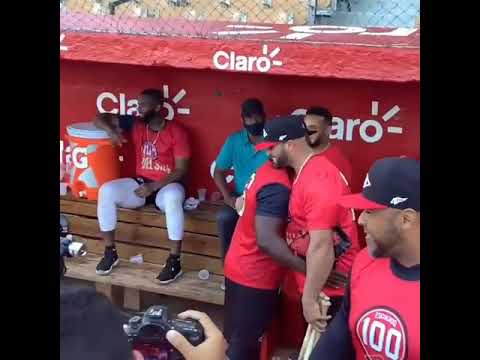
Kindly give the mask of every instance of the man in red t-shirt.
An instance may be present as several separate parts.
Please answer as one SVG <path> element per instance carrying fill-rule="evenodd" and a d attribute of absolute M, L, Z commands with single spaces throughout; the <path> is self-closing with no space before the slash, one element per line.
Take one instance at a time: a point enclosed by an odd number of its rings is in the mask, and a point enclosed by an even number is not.
<path fill-rule="evenodd" d="M 309 137 L 307 137 L 307 141 L 315 153 L 327 157 L 340 171 L 345 178 L 348 184 L 351 184 L 352 178 L 352 169 L 351 162 L 346 157 L 340 149 L 338 145 L 332 143 L 330 139 L 330 135 L 333 122 L 333 118 L 331 112 L 324 107 L 316 106 L 308 109 L 304 118 L 305 123 Z"/>
<path fill-rule="evenodd" d="M 343 287 L 355 255 L 359 249 L 357 230 L 353 212 L 338 205 L 339 196 L 350 193 L 347 182 L 338 169 L 326 157 L 313 152 L 307 141 L 309 135 L 302 116 L 292 116 L 272 120 L 266 124 L 264 135 L 264 143 L 257 145 L 257 149 L 267 149 L 272 160 L 277 167 L 291 167 L 295 173 L 289 205 L 290 220 L 287 229 L 287 241 L 294 253 L 306 258 L 307 268 L 306 276 L 300 272 L 294 272 L 294 278 L 302 297 L 303 313 L 306 321 L 319 329 L 325 326 L 317 300 L 322 289 L 328 296 L 335 297 L 340 304 L 344 291 Z M 288 138 L 284 134 L 291 134 Z"/>
<path fill-rule="evenodd" d="M 131 132 L 136 158 L 136 178 L 125 178 L 113 180 L 102 185 L 99 191 L 97 214 L 102 235 L 106 247 L 104 256 L 96 267 L 96 273 L 100 275 L 108 275 L 119 262 L 114 240 L 117 217 L 117 207 L 134 209 L 143 206 L 147 203 L 154 203 L 159 210 L 165 212 L 168 236 L 171 244 L 170 254 L 164 267 L 156 279 L 162 284 L 167 284 L 181 276 L 180 252 L 184 229 L 184 220 L 183 205 L 185 194 L 183 182 L 187 173 L 191 153 L 188 138 L 184 129 L 174 122 L 166 121 L 161 112 L 163 101 L 162 92 L 156 89 L 147 89 L 141 92 L 138 102 L 139 118 L 129 115 L 98 114 L 95 122 L 96 126 L 108 132 L 113 142 L 120 146 L 126 141 L 122 134 L 125 130 Z"/>
<path fill-rule="evenodd" d="M 326 157 L 339 171 L 349 187 L 352 180 L 352 168 L 351 163 L 346 157 L 340 149 L 338 145 L 331 143 L 330 136 L 333 117 L 330 111 L 324 107 L 316 106 L 308 109 L 304 118 L 304 122 L 309 136 L 305 139 L 315 154 Z M 327 285 L 331 288 L 339 287 L 343 290 L 347 281 L 346 273 L 341 273 L 333 269 Z M 332 297 L 331 313 L 334 314 L 339 308 L 343 296 L 336 295 L 339 293 L 343 294 L 343 292 L 328 291 Z M 337 263 L 345 263 L 345 257 L 348 263 L 347 268 L 351 267 L 351 264 L 353 260 L 352 251 L 358 251 L 359 247 L 355 247 L 342 255 L 337 259 Z"/>
<path fill-rule="evenodd" d="M 229 344 L 227 355 L 230 360 L 259 359 L 261 338 L 272 320 L 278 301 L 279 289 L 285 269 L 290 268 L 305 273 L 305 261 L 291 252 L 284 238 L 288 215 L 288 203 L 290 195 L 290 180 L 286 170 L 274 168 L 269 160 L 253 174 L 236 206 L 240 217 L 236 227 L 225 261 L 224 271 L 226 280 L 224 334 Z"/>
<path fill-rule="evenodd" d="M 366 234 L 367 249 L 362 250 L 355 259 L 352 269 L 349 286 L 340 310 L 310 356 L 312 360 L 320 359 L 339 360 L 347 359 L 412 360 L 420 359 L 420 165 L 417 160 L 405 158 L 385 158 L 375 162 L 366 176 L 362 193 L 343 197 L 340 201 L 342 206 L 363 210 L 358 223 L 363 227 Z"/>

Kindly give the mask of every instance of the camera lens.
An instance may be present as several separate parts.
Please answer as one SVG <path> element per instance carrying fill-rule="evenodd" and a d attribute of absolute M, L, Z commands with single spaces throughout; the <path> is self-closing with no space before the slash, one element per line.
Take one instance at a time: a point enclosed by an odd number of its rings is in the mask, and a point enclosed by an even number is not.
<path fill-rule="evenodd" d="M 133 316 L 129 321 L 129 325 L 132 329 L 136 329 L 137 328 L 141 325 L 142 321 L 142 318 L 139 316 Z"/>

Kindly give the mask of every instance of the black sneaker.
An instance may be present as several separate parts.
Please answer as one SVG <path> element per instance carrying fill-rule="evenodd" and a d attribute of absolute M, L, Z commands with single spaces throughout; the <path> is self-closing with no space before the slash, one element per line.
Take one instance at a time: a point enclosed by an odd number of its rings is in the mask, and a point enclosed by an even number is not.
<path fill-rule="evenodd" d="M 96 274 L 99 275 L 108 275 L 113 269 L 113 268 L 119 264 L 120 260 L 119 260 L 116 248 L 112 247 L 106 247 L 105 250 L 104 255 L 100 261 L 96 268 Z"/>
<path fill-rule="evenodd" d="M 157 281 L 161 284 L 167 284 L 173 282 L 183 274 L 180 261 L 180 256 L 176 256 L 170 254 L 162 270 L 157 277 Z"/>

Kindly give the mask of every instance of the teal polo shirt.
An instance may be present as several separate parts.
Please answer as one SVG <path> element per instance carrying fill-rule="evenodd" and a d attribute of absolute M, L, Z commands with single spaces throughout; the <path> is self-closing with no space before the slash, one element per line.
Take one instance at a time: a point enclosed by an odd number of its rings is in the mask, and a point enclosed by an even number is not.
<path fill-rule="evenodd" d="M 225 142 L 216 160 L 216 167 L 221 170 L 227 170 L 233 167 L 234 173 L 235 190 L 237 196 L 243 193 L 244 188 L 253 173 L 268 160 L 268 156 L 264 151 L 256 152 L 254 145 L 250 142 L 246 128 L 230 135 Z"/>

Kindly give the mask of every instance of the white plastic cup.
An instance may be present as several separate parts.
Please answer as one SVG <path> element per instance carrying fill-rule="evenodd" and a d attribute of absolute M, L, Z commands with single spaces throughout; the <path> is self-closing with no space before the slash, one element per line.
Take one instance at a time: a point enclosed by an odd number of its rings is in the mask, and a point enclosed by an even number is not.
<path fill-rule="evenodd" d="M 200 280 L 208 280 L 210 276 L 210 274 L 208 270 L 204 269 L 203 269 L 199 271 L 198 276 Z"/>
<path fill-rule="evenodd" d="M 143 262 L 143 256 L 142 254 L 138 254 L 138 255 L 133 256 L 130 258 L 130 262 L 136 264 L 142 264 Z"/>
<path fill-rule="evenodd" d="M 201 188 L 199 189 L 198 190 L 198 198 L 200 201 L 204 201 L 206 200 L 206 196 L 207 190 L 206 188 Z"/>

